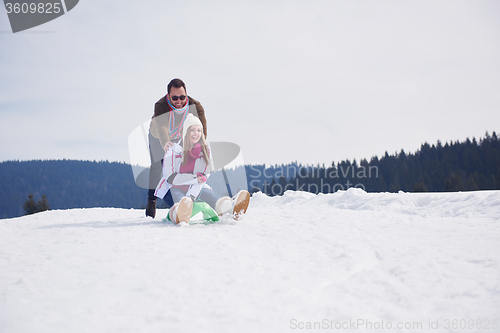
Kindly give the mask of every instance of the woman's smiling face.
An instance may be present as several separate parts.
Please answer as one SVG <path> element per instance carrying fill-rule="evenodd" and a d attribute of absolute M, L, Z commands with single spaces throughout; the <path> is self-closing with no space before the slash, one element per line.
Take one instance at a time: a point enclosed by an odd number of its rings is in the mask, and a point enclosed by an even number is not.
<path fill-rule="evenodd" d="M 189 139 L 192 145 L 196 144 L 201 138 L 202 133 L 202 129 L 200 125 L 191 125 L 189 129 Z"/>

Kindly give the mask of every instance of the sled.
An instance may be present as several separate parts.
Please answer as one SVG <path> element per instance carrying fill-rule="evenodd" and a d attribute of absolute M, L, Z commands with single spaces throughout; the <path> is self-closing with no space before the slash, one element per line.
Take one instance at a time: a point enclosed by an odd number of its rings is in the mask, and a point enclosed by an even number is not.
<path fill-rule="evenodd" d="M 191 210 L 191 214 L 188 224 L 208 224 L 216 222 L 220 220 L 218 215 L 216 212 L 208 203 L 200 201 L 193 202 L 187 197 L 183 197 L 179 203 L 181 205 L 185 198 L 190 203 L 184 206 L 186 209 L 183 213 L 186 220 L 189 215 L 189 210 Z M 234 199 L 234 205 L 232 209 L 232 218 L 236 221 L 241 220 L 246 213 L 250 200 L 250 196 L 249 192 L 245 190 L 240 190 Z M 170 219 L 170 210 L 169 215 L 162 221 L 176 223 Z M 199 220 L 198 215 L 201 213 L 202 218 Z M 228 198 L 230 202 L 233 199 Z M 176 214 L 180 214 L 178 210 Z M 180 221 L 184 221 L 181 218 Z M 191 207 L 191 202 L 192 204 L 192 210 Z"/>
<path fill-rule="evenodd" d="M 219 218 L 216 212 L 206 202 L 198 201 L 193 204 L 193 207 L 191 217 L 189 224 L 208 224 L 213 223 L 219 221 Z M 164 221 L 172 222 L 170 218 L 168 213 Z M 197 218 L 194 219 L 192 218 L 199 214 L 201 213 L 202 217 L 201 219 Z"/>

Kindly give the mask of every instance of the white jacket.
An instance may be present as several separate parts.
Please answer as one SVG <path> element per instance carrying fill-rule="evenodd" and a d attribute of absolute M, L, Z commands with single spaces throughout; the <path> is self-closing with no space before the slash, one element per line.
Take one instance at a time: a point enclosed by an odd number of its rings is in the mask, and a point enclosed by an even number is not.
<path fill-rule="evenodd" d="M 212 168 L 213 163 L 211 157 L 211 155 L 209 161 L 211 162 L 207 165 L 202 155 L 196 160 L 193 173 L 179 173 L 180 168 L 183 158 L 183 148 L 177 143 L 165 153 L 163 163 L 163 175 L 156 189 L 155 194 L 156 197 L 163 198 L 173 185 L 191 185 L 186 195 L 196 198 L 200 192 L 202 188 L 206 188 L 211 189 L 211 187 L 205 183 L 198 183 L 197 178 L 197 174 L 198 172 L 206 174 L 207 179 Z M 173 173 L 177 173 L 170 184 L 167 180 Z M 210 150 L 208 149 L 210 155 Z"/>

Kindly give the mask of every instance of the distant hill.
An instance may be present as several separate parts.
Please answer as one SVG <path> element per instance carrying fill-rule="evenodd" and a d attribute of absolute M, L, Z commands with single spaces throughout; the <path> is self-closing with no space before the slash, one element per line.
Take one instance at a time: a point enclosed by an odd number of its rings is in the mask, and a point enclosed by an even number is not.
<path fill-rule="evenodd" d="M 100 162 L 65 160 L 37 160 L 33 161 L 9 161 L 0 163 L 0 218 L 14 217 L 24 215 L 23 205 L 29 194 L 33 192 L 35 201 L 39 199 L 43 193 L 47 196 L 51 209 L 60 209 L 94 207 L 139 208 L 146 205 L 147 195 L 147 190 L 141 189 L 135 184 L 131 166 L 124 163 L 110 162 L 104 161 Z"/>

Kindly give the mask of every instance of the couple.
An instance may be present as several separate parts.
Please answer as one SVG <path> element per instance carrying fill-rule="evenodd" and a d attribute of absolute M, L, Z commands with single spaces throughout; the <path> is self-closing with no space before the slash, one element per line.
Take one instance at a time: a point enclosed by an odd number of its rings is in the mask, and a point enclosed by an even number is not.
<path fill-rule="evenodd" d="M 205 117 L 203 108 L 200 103 L 187 95 L 184 82 L 179 79 L 174 79 L 167 85 L 167 95 L 161 98 L 155 105 L 155 113 L 151 121 L 149 137 L 151 162 L 150 183 L 146 216 L 155 217 L 157 197 L 162 198 L 170 207 L 169 214 L 170 220 L 176 223 L 188 222 L 192 212 L 193 202 L 198 200 L 208 203 L 219 216 L 232 211 L 234 219 L 238 219 L 241 213 L 245 214 L 250 198 L 248 191 L 241 191 L 232 199 L 228 197 L 218 198 L 206 181 L 210 172 L 214 171 L 211 153 L 205 139 L 207 134 Z"/>

